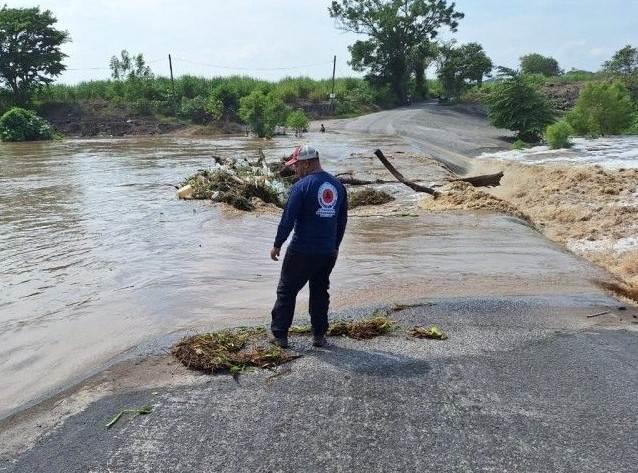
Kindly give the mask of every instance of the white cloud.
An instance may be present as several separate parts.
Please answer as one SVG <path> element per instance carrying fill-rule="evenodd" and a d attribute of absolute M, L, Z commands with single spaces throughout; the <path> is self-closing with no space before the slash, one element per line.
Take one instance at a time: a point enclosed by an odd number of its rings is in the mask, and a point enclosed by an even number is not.
<path fill-rule="evenodd" d="M 592 56 L 597 57 L 605 56 L 607 55 L 606 52 L 607 52 L 606 48 L 595 47 L 595 48 L 590 49 L 589 52 Z"/>

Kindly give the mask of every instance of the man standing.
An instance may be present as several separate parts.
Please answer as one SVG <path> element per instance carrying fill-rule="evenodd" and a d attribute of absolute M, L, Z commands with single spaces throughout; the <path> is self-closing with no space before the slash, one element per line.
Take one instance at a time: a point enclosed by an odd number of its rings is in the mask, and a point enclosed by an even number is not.
<path fill-rule="evenodd" d="M 293 167 L 299 179 L 291 189 L 288 201 L 280 222 L 271 255 L 272 260 L 278 261 L 281 248 L 294 227 L 294 234 L 285 255 L 277 291 L 277 299 L 272 312 L 272 321 L 271 328 L 273 335 L 272 343 L 283 348 L 288 348 L 288 332 L 293 320 L 297 293 L 308 283 L 310 292 L 309 299 L 309 311 L 311 320 L 314 346 L 320 347 L 326 344 L 325 335 L 328 329 L 329 287 L 329 277 L 337 259 L 339 247 L 343 238 L 347 222 L 347 195 L 345 187 L 335 178 L 321 168 L 318 151 L 309 145 L 296 148 L 286 165 Z"/>

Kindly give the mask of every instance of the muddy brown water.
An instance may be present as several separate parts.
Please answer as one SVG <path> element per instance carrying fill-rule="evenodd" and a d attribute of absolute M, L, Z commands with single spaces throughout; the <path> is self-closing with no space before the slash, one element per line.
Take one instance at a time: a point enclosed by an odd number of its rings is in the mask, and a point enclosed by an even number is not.
<path fill-rule="evenodd" d="M 160 137 L 150 138 L 72 140 L 30 144 L 0 144 L 0 380 L 0 418 L 47 395 L 103 366 L 109 359 L 152 338 L 180 331 L 267 321 L 280 266 L 267 258 L 279 216 L 235 214 L 203 202 L 177 201 L 174 185 L 196 170 L 210 166 L 212 153 L 253 155 L 260 146 L 271 160 L 288 153 L 296 140 L 290 137 L 268 142 L 243 138 L 203 139 Z M 558 281 L 565 287 L 583 288 L 578 265 L 565 269 L 562 252 L 524 227 L 503 216 L 486 218 L 468 214 L 352 218 L 333 283 L 333 307 L 412 300 L 434 294 L 536 293 L 553 291 Z M 402 146 L 392 138 L 375 138 L 374 145 L 359 135 L 344 133 L 306 136 L 317 144 L 329 170 L 357 169 L 384 173 L 370 157 L 350 158 L 352 152 L 368 154 L 379 144 L 390 150 Z M 417 165 L 405 162 L 401 169 L 409 175 Z M 396 188 L 397 194 L 414 201 L 414 196 Z"/>

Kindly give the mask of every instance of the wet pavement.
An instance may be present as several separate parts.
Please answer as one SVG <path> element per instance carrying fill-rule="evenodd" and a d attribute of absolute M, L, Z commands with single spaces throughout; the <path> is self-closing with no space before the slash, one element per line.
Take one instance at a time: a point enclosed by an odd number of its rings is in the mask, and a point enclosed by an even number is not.
<path fill-rule="evenodd" d="M 391 335 L 367 341 L 333 338 L 326 349 L 311 349 L 309 337 L 293 337 L 293 348 L 304 356 L 276 371 L 256 371 L 238 377 L 191 375 L 164 364 L 164 370 L 175 370 L 174 378 L 184 377 L 184 386 L 143 388 L 104 397 L 49 431 L 34 448 L 18 458 L 0 457 L 0 472 L 173 472 L 177 471 L 228 472 L 420 471 L 633 472 L 638 458 L 635 441 L 638 436 L 636 397 L 638 390 L 636 331 L 626 325 L 603 328 L 601 320 L 586 317 L 594 311 L 609 310 L 609 321 L 617 320 L 617 301 L 591 293 L 577 297 L 555 296 L 444 298 L 427 299 L 428 305 L 393 314 L 402 327 Z M 447 341 L 407 339 L 404 330 L 415 324 L 436 324 L 450 335 Z M 149 404 L 155 409 L 148 416 L 125 417 L 109 430 L 104 423 L 122 409 Z M 369 307 L 364 310 L 341 312 L 339 316 L 360 316 L 377 308 Z"/>

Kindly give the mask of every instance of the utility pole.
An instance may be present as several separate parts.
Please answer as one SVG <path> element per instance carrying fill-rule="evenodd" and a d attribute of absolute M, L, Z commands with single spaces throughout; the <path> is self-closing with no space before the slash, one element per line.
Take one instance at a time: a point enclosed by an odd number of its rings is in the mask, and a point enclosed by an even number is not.
<path fill-rule="evenodd" d="M 171 55 L 169 52 L 168 56 L 169 62 L 170 75 L 172 90 L 173 108 L 176 109 L 176 103 L 175 88 L 173 72 L 172 61 Z"/>
<path fill-rule="evenodd" d="M 330 95 L 330 99 L 332 111 L 334 112 L 335 110 L 335 82 L 336 62 L 336 55 L 334 55 L 333 63 L 332 84 L 332 91 Z"/>

